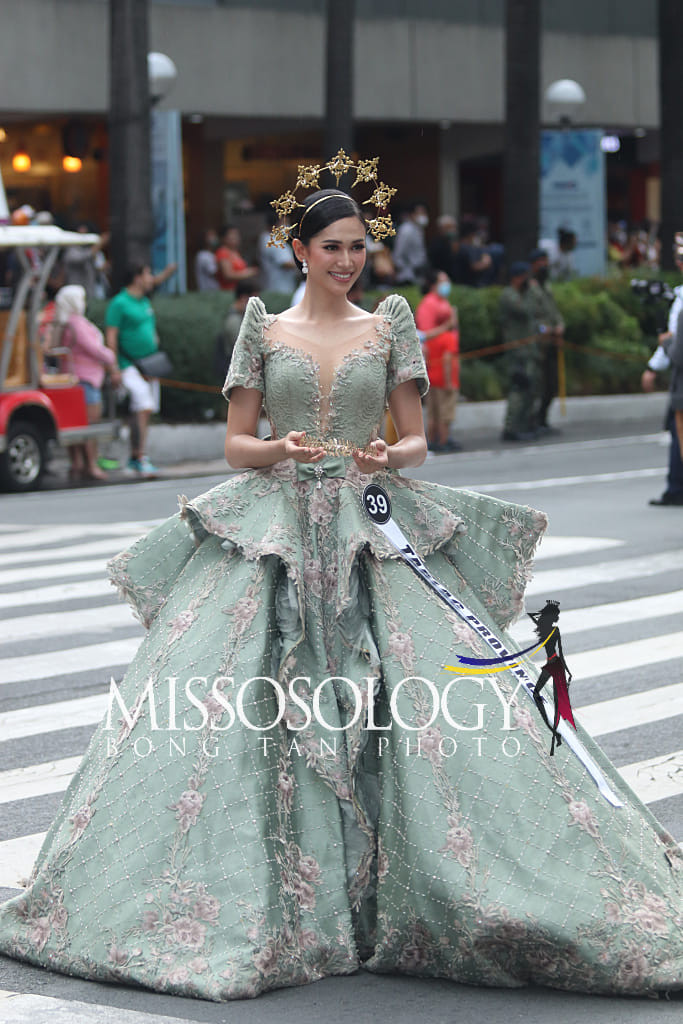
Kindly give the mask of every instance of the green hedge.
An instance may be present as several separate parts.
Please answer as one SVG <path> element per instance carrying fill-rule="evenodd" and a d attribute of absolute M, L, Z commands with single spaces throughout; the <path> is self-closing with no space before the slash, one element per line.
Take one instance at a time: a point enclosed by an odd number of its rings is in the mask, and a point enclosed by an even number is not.
<path fill-rule="evenodd" d="M 582 349 L 602 349 L 606 355 L 566 348 L 567 391 L 571 395 L 630 393 L 639 391 L 641 372 L 656 342 L 656 312 L 653 306 L 643 303 L 630 291 L 630 276 L 607 279 L 583 279 L 555 285 L 553 290 L 566 325 L 566 340 Z M 213 292 L 170 296 L 156 296 L 153 301 L 161 343 L 174 362 L 174 375 L 178 380 L 220 386 L 213 372 L 214 343 L 232 299 L 231 293 Z M 500 286 L 481 289 L 455 286 L 450 299 L 459 310 L 461 351 L 470 353 L 501 343 L 498 313 Z M 461 392 L 469 400 L 497 400 L 506 394 L 507 382 L 504 356 L 496 355 L 464 360 L 461 364 Z M 225 415 L 225 403 L 220 395 L 164 387 L 162 391 L 162 417 L 171 420 L 199 420 Z M 275 293 L 261 295 L 269 312 L 276 313 L 286 308 L 290 297 Z M 106 303 L 101 301 L 91 303 L 88 314 L 102 328 Z M 418 288 L 399 288 L 414 310 L 421 297 Z M 367 293 L 364 305 L 371 310 L 381 293 Z M 627 355 L 633 359 L 613 358 Z M 675 274 L 670 283 L 678 283 Z"/>
<path fill-rule="evenodd" d="M 214 371 L 214 348 L 216 336 L 220 333 L 227 312 L 232 302 L 232 292 L 189 292 L 182 296 L 155 295 L 153 301 L 161 347 L 167 352 L 174 365 L 173 379 L 221 388 L 224 379 L 217 380 Z M 171 421 L 205 420 L 226 415 L 226 402 L 220 394 L 164 387 L 162 391 L 161 417 Z M 275 313 L 287 308 L 289 297 L 273 293 L 264 293 L 262 297 L 269 311 Z M 100 300 L 89 303 L 88 316 L 103 330 L 107 302 Z"/>

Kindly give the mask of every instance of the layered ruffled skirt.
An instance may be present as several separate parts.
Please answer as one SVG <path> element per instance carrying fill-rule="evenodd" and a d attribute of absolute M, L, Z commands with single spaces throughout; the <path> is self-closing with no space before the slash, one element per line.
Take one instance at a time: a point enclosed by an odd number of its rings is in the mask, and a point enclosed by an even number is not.
<path fill-rule="evenodd" d="M 478 985 L 515 986 L 531 983 L 601 993 L 652 993 L 683 986 L 681 852 L 580 728 L 582 738 L 625 804 L 611 807 L 564 744 L 551 760 L 539 714 L 510 673 L 455 678 L 443 667 L 459 655 L 483 656 L 480 639 L 413 574 L 361 510 L 363 478 L 349 462 L 344 476 L 298 480 L 291 463 L 239 475 L 196 499 L 113 561 L 112 577 L 149 630 L 124 680 L 111 688 L 109 713 L 98 728 L 39 854 L 28 889 L 0 908 L 0 951 L 65 973 L 215 1000 L 237 998 L 359 969 L 439 977 Z M 530 509 L 388 473 L 374 475 L 390 492 L 394 517 L 435 576 L 499 634 L 520 611 L 531 558 L 546 518 Z"/>

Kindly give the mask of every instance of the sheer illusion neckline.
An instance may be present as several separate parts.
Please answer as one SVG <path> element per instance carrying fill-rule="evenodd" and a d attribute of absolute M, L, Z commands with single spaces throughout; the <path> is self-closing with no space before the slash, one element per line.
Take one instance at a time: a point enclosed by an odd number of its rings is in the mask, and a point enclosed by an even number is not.
<path fill-rule="evenodd" d="M 273 314 L 269 319 L 267 326 L 268 331 L 276 325 L 279 329 L 281 337 L 284 335 L 296 340 L 299 344 L 291 347 L 307 352 L 315 359 L 317 354 L 305 345 L 310 344 L 307 339 L 289 327 L 289 321 L 281 319 L 277 314 Z M 364 328 L 347 340 L 344 344 L 345 350 L 347 345 L 353 347 L 357 342 L 365 337 L 374 339 L 377 335 L 378 328 L 383 324 L 384 317 L 373 317 L 372 321 L 366 324 Z M 322 352 L 326 351 L 326 346 L 320 346 L 319 351 Z M 324 328 L 320 330 L 320 334 L 324 335 Z"/>
<path fill-rule="evenodd" d="M 354 359 L 373 357 L 381 357 L 386 364 L 388 360 L 390 323 L 386 317 L 378 316 L 363 330 L 347 341 L 348 347 L 339 358 L 336 346 L 322 347 L 315 352 L 301 344 L 291 344 L 283 338 L 288 337 L 299 342 L 306 341 L 300 335 L 288 331 L 286 322 L 281 321 L 277 314 L 269 314 L 263 325 L 264 353 L 290 353 L 305 360 L 314 378 L 317 390 L 315 404 L 319 428 L 322 434 L 329 428 L 334 412 L 333 400 L 335 391 L 343 377 L 344 372 Z M 335 356 L 334 362 L 321 359 L 329 351 L 330 357 Z M 272 329 L 280 327 L 279 332 L 271 334 Z"/>

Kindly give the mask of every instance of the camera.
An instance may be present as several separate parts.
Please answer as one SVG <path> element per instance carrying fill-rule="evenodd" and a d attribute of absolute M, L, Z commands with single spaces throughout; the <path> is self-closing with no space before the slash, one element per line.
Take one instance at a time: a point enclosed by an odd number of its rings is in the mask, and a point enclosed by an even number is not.
<path fill-rule="evenodd" d="M 632 279 L 630 282 L 631 289 L 638 298 L 644 302 L 654 302 L 665 301 L 669 303 L 673 302 L 675 297 L 673 289 L 667 282 L 653 279 Z"/>

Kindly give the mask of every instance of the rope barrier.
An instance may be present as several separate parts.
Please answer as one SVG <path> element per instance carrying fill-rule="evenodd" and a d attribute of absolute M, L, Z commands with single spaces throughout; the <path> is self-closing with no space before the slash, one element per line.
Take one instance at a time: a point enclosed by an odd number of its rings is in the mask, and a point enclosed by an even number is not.
<path fill-rule="evenodd" d="M 533 335 L 526 338 L 459 353 L 459 360 L 466 361 L 525 347 L 538 342 L 542 338 L 542 345 L 554 345 L 558 350 L 558 384 L 566 381 L 565 356 L 564 349 L 570 349 L 582 353 L 596 355 L 623 361 L 633 360 L 643 363 L 643 356 L 633 353 L 621 353 L 603 349 L 593 346 L 585 346 L 570 342 L 564 338 L 548 339 L 541 335 Z M 165 387 L 181 390 L 195 391 L 219 395 L 223 389 L 216 385 L 210 385 L 165 378 L 159 378 L 159 384 Z M 566 392 L 566 383 L 563 388 L 559 388 L 561 400 Z"/>
<path fill-rule="evenodd" d="M 222 388 L 216 385 L 209 385 L 164 378 L 159 378 L 159 384 L 165 387 L 183 390 L 188 390 L 204 392 L 216 394 L 221 394 Z"/>

